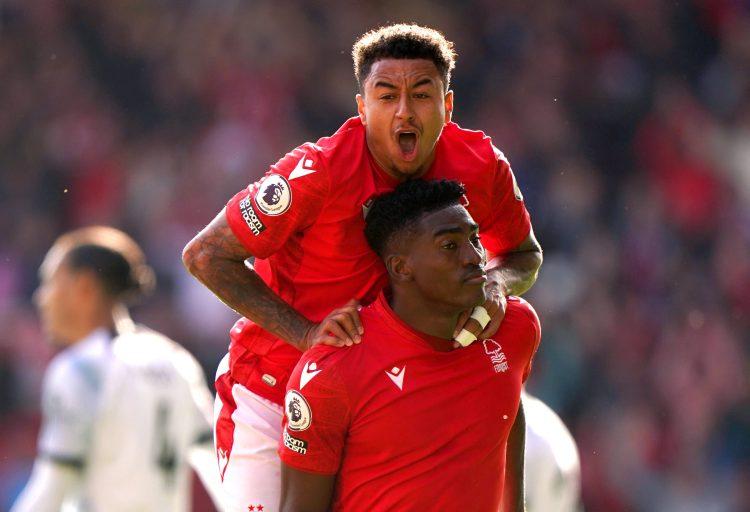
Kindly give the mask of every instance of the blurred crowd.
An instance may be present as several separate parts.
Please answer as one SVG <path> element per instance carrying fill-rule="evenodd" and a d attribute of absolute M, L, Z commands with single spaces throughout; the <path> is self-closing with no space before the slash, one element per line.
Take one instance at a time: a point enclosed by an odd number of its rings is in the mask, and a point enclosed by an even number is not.
<path fill-rule="evenodd" d="M 750 511 L 750 4 L 739 0 L 465 1 L 431 0 L 348 2 L 342 0 L 88 1 L 0 0 L 0 393 L 0 510 L 5 510 L 27 476 L 34 453 L 42 373 L 53 352 L 43 341 L 31 299 L 40 261 L 53 239 L 65 229 L 98 223 L 122 227 L 142 243 L 159 277 L 159 291 L 134 311 L 136 319 L 179 340 L 201 359 L 209 375 L 225 350 L 234 313 L 194 282 L 181 267 L 180 252 L 185 243 L 222 208 L 227 198 L 266 171 L 267 166 L 299 143 L 332 133 L 355 110 L 350 48 L 359 33 L 390 21 L 416 21 L 439 29 L 455 42 L 459 55 L 453 82 L 458 124 L 487 132 L 511 160 L 546 256 L 539 280 L 527 296 L 542 317 L 543 339 L 529 387 L 564 417 L 580 446 L 585 510 L 596 512 Z"/>

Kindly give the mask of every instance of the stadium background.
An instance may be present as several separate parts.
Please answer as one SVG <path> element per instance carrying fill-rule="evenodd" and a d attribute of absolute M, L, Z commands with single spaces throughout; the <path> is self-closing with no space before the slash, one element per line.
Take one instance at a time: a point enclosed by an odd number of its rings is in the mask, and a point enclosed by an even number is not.
<path fill-rule="evenodd" d="M 34 452 L 41 378 L 52 352 L 44 342 L 30 301 L 43 253 L 62 230 L 95 223 L 113 224 L 133 234 L 144 246 L 159 275 L 159 292 L 135 310 L 136 319 L 175 337 L 198 356 L 210 374 L 225 349 L 234 315 L 193 281 L 182 268 L 179 251 L 233 193 L 258 177 L 277 158 L 300 142 L 333 132 L 354 110 L 350 46 L 360 32 L 389 21 L 417 21 L 439 28 L 456 43 L 459 57 L 454 79 L 457 123 L 486 131 L 512 161 L 546 255 L 538 282 L 528 295 L 543 322 L 543 341 L 529 388 L 563 415 L 578 441 L 582 459 L 584 500 L 588 511 L 750 511 L 750 388 L 747 377 L 750 342 L 750 4 L 737 0 L 469 1 L 350 2 L 340 1 L 74 1 L 0 0 L 0 474 L 0 510 L 5 510 L 27 478 Z"/>

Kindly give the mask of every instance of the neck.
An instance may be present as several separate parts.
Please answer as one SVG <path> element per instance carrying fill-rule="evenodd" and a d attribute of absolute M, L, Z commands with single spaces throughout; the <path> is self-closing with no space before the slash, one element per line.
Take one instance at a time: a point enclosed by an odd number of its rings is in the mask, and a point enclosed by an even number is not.
<path fill-rule="evenodd" d="M 77 326 L 75 339 L 79 340 L 84 338 L 99 328 L 104 328 L 114 333 L 115 323 L 112 312 L 112 308 L 107 304 L 102 307 L 98 307 L 93 311 L 83 316 Z"/>
<path fill-rule="evenodd" d="M 396 315 L 414 330 L 446 341 L 437 343 L 431 343 L 436 350 L 448 351 L 453 349 L 452 337 L 461 312 L 445 305 L 431 302 L 422 297 L 417 300 L 405 293 L 400 293 L 394 290 L 390 305 Z"/>

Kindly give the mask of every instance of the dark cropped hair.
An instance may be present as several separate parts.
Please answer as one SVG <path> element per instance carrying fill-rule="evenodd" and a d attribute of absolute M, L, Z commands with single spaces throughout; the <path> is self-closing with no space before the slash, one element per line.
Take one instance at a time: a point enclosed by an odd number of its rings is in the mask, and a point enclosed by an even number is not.
<path fill-rule="evenodd" d="M 388 245 L 396 236 L 412 230 L 423 215 L 453 205 L 461 203 L 461 199 L 465 193 L 464 186 L 456 181 L 446 180 L 414 180 L 402 183 L 393 191 L 378 197 L 374 200 L 367 213 L 365 221 L 365 236 L 370 246 L 381 258 L 385 258 Z"/>
<path fill-rule="evenodd" d="M 148 293 L 153 289 L 155 282 L 154 273 L 146 263 L 144 254 L 134 240 L 121 231 L 110 227 L 94 226 L 69 232 L 58 239 L 54 246 L 60 247 L 65 253 L 64 262 L 74 271 L 84 270 L 92 272 L 100 282 L 103 289 L 111 298 L 125 302 L 130 302 Z"/>
<path fill-rule="evenodd" d="M 442 33 L 433 29 L 412 24 L 394 24 L 370 31 L 361 36 L 354 44 L 352 52 L 355 76 L 360 89 L 368 76 L 374 63 L 382 59 L 424 59 L 431 60 L 437 68 L 444 82 L 445 92 L 449 89 L 451 73 L 455 66 L 456 54 L 453 43 L 447 40 Z"/>

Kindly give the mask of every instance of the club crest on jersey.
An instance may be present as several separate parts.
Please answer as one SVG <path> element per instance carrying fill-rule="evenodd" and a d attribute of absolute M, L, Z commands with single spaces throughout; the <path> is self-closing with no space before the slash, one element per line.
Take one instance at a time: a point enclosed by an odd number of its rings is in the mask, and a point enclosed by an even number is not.
<path fill-rule="evenodd" d="M 265 214 L 271 216 L 277 216 L 286 212 L 291 204 L 292 196 L 290 186 L 287 180 L 283 176 L 276 174 L 272 174 L 265 178 L 262 182 L 255 197 L 255 201 L 259 209 Z"/>
<path fill-rule="evenodd" d="M 485 353 L 489 356 L 495 372 L 498 373 L 505 373 L 509 368 L 507 358 L 502 351 L 501 345 L 492 339 L 487 339 L 483 341 Z"/>
<path fill-rule="evenodd" d="M 286 395 L 285 400 L 285 412 L 288 421 L 287 426 L 290 430 L 297 431 L 302 431 L 308 429 L 311 423 L 312 416 L 310 407 L 305 398 L 297 390 L 289 390 Z"/>

